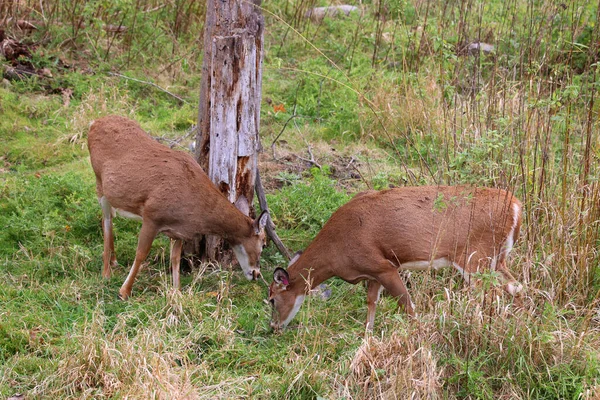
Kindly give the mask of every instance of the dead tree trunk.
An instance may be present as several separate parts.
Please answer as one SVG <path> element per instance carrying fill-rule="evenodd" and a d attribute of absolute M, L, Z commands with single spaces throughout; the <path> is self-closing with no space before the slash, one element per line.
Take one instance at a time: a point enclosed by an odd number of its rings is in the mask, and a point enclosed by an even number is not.
<path fill-rule="evenodd" d="M 257 171 L 257 159 L 262 75 L 263 33 L 264 21 L 259 7 L 261 0 L 244 1 L 240 0 L 208 0 L 204 38 L 204 55 L 200 98 L 198 132 L 196 140 L 196 158 L 212 180 L 230 201 L 234 202 L 244 212 L 254 217 L 253 206 L 254 188 Z M 199 253 L 205 258 L 227 262 L 230 256 L 223 256 L 221 239 L 213 237 L 206 237 L 204 249 L 200 248 Z M 239 206 L 247 203 L 248 207 Z"/>

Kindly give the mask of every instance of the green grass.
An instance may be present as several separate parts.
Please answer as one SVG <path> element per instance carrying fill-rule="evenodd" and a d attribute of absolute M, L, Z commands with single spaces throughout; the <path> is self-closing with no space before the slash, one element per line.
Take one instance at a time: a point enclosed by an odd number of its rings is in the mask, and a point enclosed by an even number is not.
<path fill-rule="evenodd" d="M 265 284 L 245 281 L 236 266 L 200 265 L 182 279 L 182 292 L 173 291 L 168 266 L 169 241 L 159 236 L 127 302 L 116 296 L 134 258 L 140 224 L 119 218 L 115 221 L 117 265 L 110 280 L 101 279 L 103 238 L 99 210 L 86 145 L 87 128 L 93 119 L 112 113 L 134 118 L 154 136 L 184 137 L 196 121 L 201 64 L 203 2 L 148 3 L 136 12 L 134 2 L 57 2 L 42 10 L 35 1 L 20 9 L 18 18 L 52 21 L 27 37 L 9 27 L 7 32 L 20 40 L 39 43 L 30 61 L 35 68 L 47 68 L 52 75 L 5 82 L 0 87 L 0 378 L 0 398 L 23 392 L 27 398 L 330 398 L 591 399 L 600 396 L 599 318 L 600 266 L 600 190 L 597 179 L 599 146 L 596 49 L 598 34 L 595 4 L 565 4 L 567 8 L 548 2 L 425 3 L 386 0 L 379 11 L 373 2 L 362 2 L 363 13 L 311 23 L 300 17 L 315 2 L 263 2 L 266 25 L 261 120 L 263 180 L 272 183 L 267 197 L 280 236 L 291 250 L 304 249 L 331 214 L 360 190 L 409 185 L 469 183 L 509 188 L 523 201 L 525 222 L 510 268 L 527 289 L 522 306 L 486 283 L 495 279 L 492 274 L 482 275 L 483 284 L 468 290 L 454 271 L 412 272 L 408 285 L 419 315 L 413 321 L 397 311 L 395 301 L 385 296 L 378 306 L 373 336 L 364 337 L 365 288 L 330 279 L 331 299 L 310 296 L 287 331 L 275 334 L 268 329 L 270 311 Z M 478 40 L 495 45 L 494 53 L 468 57 L 461 54 L 461 45 Z M 262 255 L 264 277 L 286 261 L 271 244 Z M 101 28 L 106 23 L 128 25 L 124 35 L 111 35 Z M 184 103 L 151 85 L 116 76 L 110 72 L 154 83 L 184 99 Z M 321 169 L 305 161 L 307 145 Z M 78 29 L 73 16 L 83 15 L 87 25 Z M 191 137 L 180 144 L 185 150 Z"/>
<path fill-rule="evenodd" d="M 329 168 L 326 166 L 321 169 L 315 167 L 310 170 L 309 178 L 301 182 L 296 182 L 283 187 L 277 194 L 266 196 L 274 217 L 274 221 L 282 237 L 296 250 L 302 250 L 318 232 L 334 211 L 349 200 L 349 196 L 339 190 L 336 186 L 336 181 L 329 177 Z M 292 245 L 292 242 L 300 242 L 297 244 Z"/>

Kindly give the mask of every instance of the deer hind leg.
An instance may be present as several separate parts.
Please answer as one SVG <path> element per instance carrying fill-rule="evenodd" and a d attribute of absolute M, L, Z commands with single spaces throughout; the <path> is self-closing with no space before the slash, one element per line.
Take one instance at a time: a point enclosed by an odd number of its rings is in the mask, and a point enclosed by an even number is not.
<path fill-rule="evenodd" d="M 466 284 L 471 287 L 473 283 L 473 279 L 471 278 L 471 274 L 464 268 L 459 264 L 457 262 L 453 262 L 452 264 L 453 266 L 461 275 Z"/>
<path fill-rule="evenodd" d="M 471 275 L 480 271 L 485 271 L 490 269 L 493 269 L 496 264 L 496 257 L 486 257 L 485 255 L 490 253 L 490 250 L 485 247 L 479 247 L 474 244 L 472 244 L 469 249 L 463 248 L 456 252 L 461 255 L 452 261 L 453 266 L 461 275 L 469 287 L 473 287 L 477 280 Z"/>
<path fill-rule="evenodd" d="M 372 331 L 374 326 L 374 321 L 375 315 L 376 305 L 379 300 L 383 287 L 378 281 L 374 280 L 369 280 L 367 284 L 367 313 L 366 328 L 368 331 Z"/>
<path fill-rule="evenodd" d="M 145 260 L 150 251 L 152 243 L 158 232 L 154 225 L 151 222 L 143 221 L 139 236 L 135 259 L 132 267 L 128 275 L 119 292 L 119 297 L 124 300 L 131 296 L 132 286 L 144 260 Z"/>
<path fill-rule="evenodd" d="M 515 241 L 518 238 L 521 224 L 520 207 L 516 204 L 512 204 L 513 224 L 502 246 L 498 259 L 495 263 L 496 270 L 500 272 L 503 277 L 505 284 L 503 289 L 513 296 L 519 295 L 523 289 L 523 285 L 515 279 L 506 266 L 506 260 L 514 245 Z"/>
<path fill-rule="evenodd" d="M 457 253 L 462 255 L 454 259 L 451 259 L 451 263 L 454 269 L 456 269 L 461 275 L 465 283 L 470 287 L 474 283 L 471 277 L 471 273 L 474 271 L 470 267 L 469 263 L 470 259 L 465 255 L 463 249 L 458 249 Z"/>
<path fill-rule="evenodd" d="M 508 269 L 505 262 L 505 255 L 501 255 L 495 266 L 496 271 L 498 271 L 502 276 L 504 283 L 503 289 L 508 293 L 513 296 L 519 296 L 523 289 L 523 285 L 516 280 Z"/>
<path fill-rule="evenodd" d="M 506 258 L 511 248 L 504 248 L 500 254 L 496 257 L 480 259 L 475 256 L 486 252 L 484 251 L 474 252 L 468 259 L 464 259 L 459 263 L 453 261 L 453 266 L 461 273 L 465 281 L 470 285 L 474 283 L 470 273 L 476 272 L 483 267 L 478 264 L 484 263 L 485 267 L 489 267 L 493 270 L 495 270 L 501 274 L 501 278 L 504 283 L 503 289 L 514 297 L 524 288 L 513 276 L 506 266 Z M 461 264 L 466 266 L 463 270 Z"/>
<path fill-rule="evenodd" d="M 182 249 L 183 241 L 179 239 L 172 239 L 171 241 L 170 260 L 172 272 L 173 286 L 174 284 L 175 289 L 180 290 L 180 264 Z"/>
<path fill-rule="evenodd" d="M 104 241 L 103 260 L 103 269 L 102 276 L 107 279 L 109 279 L 111 274 L 111 266 L 117 266 L 116 255 L 114 249 L 114 237 L 112 220 L 114 215 L 114 210 L 106 198 L 103 195 L 99 200 L 102 210 L 103 217 L 102 220 L 102 225 Z"/>

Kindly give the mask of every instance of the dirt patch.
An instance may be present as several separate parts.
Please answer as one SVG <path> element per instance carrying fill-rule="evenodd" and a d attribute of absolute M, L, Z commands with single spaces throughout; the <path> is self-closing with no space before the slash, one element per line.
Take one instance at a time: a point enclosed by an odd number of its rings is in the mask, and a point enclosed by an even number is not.
<path fill-rule="evenodd" d="M 266 191 L 270 192 L 280 189 L 294 176 L 300 178 L 306 175 L 311 168 L 322 168 L 327 167 L 333 179 L 348 192 L 354 192 L 364 189 L 364 180 L 360 171 L 363 163 L 357 154 L 338 152 L 334 145 L 322 142 L 308 145 L 305 149 L 292 149 L 286 141 L 281 141 L 273 148 L 266 148 L 259 156 L 259 166 L 261 173 L 261 178 Z"/>

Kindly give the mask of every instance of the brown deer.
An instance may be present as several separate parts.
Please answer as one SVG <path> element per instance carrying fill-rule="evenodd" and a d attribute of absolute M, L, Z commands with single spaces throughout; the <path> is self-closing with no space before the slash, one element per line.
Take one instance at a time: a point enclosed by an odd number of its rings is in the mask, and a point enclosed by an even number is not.
<path fill-rule="evenodd" d="M 520 233 L 522 204 L 508 191 L 487 188 L 431 186 L 427 187 L 407 187 L 361 193 L 335 212 L 305 251 L 291 261 L 287 271 L 281 268 L 274 270 L 274 280 L 269 287 L 269 299 L 273 308 L 271 327 L 276 330 L 286 326 L 297 313 L 307 293 L 325 280 L 335 276 L 353 284 L 367 279 L 367 329 L 373 329 L 376 304 L 384 287 L 409 314 L 414 316 L 414 305 L 398 270 L 419 270 L 452 266 L 458 270 L 466 281 L 470 283 L 470 275 L 487 267 L 497 270 L 505 282 L 504 289 L 513 296 L 523 289 L 507 269 L 506 259 Z"/>
<path fill-rule="evenodd" d="M 259 275 L 259 259 L 266 240 L 264 229 L 269 215 L 264 211 L 257 220 L 253 220 L 237 208 L 220 192 L 193 158 L 188 154 L 170 149 L 149 137 L 136 122 L 119 116 L 107 116 L 92 122 L 88 137 L 88 147 L 96 180 L 97 195 L 102 209 L 104 242 L 103 263 L 103 278 L 110 278 L 111 265 L 116 265 L 112 220 L 116 212 L 125 217 L 142 220 L 135 259 L 129 274 L 119 292 L 121 299 L 130 297 L 135 278 L 151 247 L 152 242 L 158 233 L 163 233 L 172 239 L 170 259 L 174 286 L 179 289 L 180 283 L 179 268 L 183 241 L 208 234 L 221 236 L 231 245 L 247 279 L 256 279 Z M 238 203 L 247 214 L 250 210 L 246 199 Z"/>

